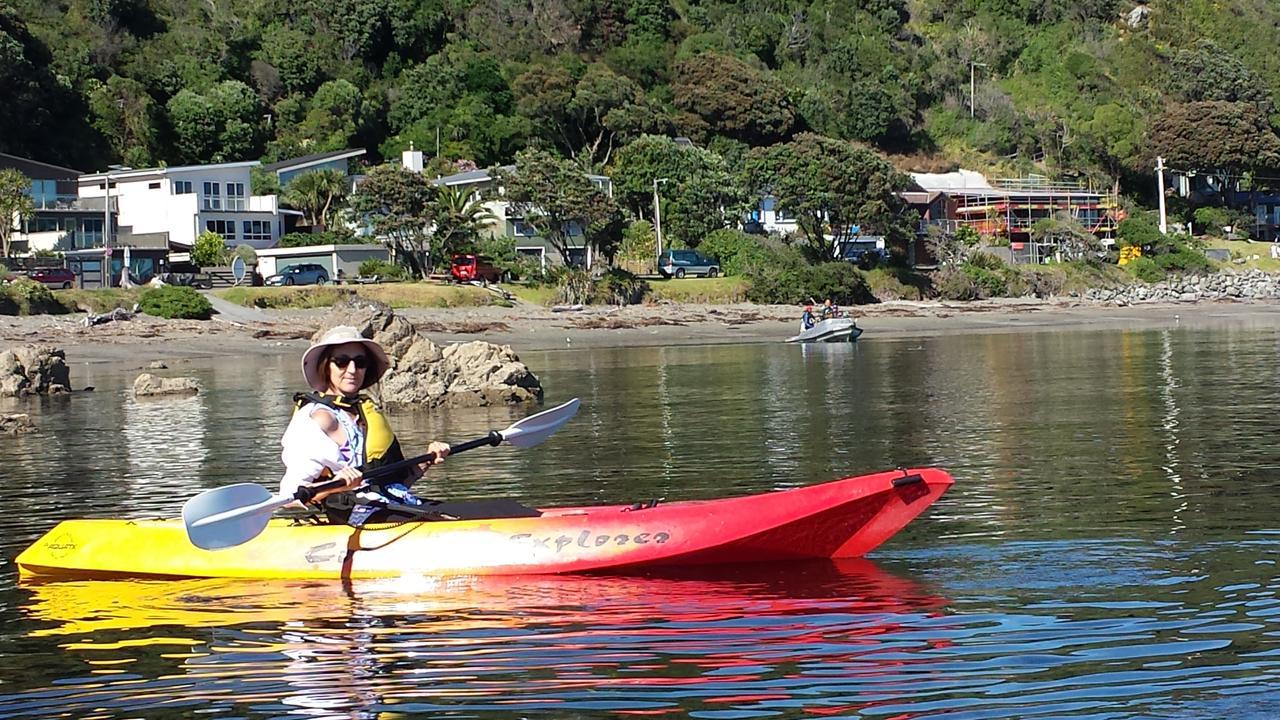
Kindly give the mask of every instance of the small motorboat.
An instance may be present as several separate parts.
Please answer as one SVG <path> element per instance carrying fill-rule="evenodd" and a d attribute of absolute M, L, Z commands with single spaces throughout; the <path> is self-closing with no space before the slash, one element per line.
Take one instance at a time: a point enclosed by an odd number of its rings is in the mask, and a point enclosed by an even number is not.
<path fill-rule="evenodd" d="M 816 343 L 849 342 L 855 341 L 864 331 L 857 326 L 855 320 L 849 317 L 836 317 L 820 321 L 808 329 L 803 329 L 795 336 L 789 338 L 784 342 L 793 343 Z"/>

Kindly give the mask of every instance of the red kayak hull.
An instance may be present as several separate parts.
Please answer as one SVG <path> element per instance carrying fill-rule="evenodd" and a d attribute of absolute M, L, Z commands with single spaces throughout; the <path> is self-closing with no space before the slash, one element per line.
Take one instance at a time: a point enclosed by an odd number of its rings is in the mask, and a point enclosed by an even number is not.
<path fill-rule="evenodd" d="M 339 525 L 296 525 L 276 519 L 256 538 L 236 547 L 210 551 L 191 546 L 181 521 L 72 520 L 61 523 L 17 557 L 20 572 L 27 576 L 319 578 L 391 577 L 405 575 L 511 575 L 624 571 L 646 568 L 806 559 L 860 557 L 886 541 L 937 500 L 954 481 L 940 468 L 886 471 L 811 486 L 725 499 L 663 503 L 639 509 L 617 506 L 545 509 L 540 517 L 409 523 L 385 528 L 355 528 Z"/>

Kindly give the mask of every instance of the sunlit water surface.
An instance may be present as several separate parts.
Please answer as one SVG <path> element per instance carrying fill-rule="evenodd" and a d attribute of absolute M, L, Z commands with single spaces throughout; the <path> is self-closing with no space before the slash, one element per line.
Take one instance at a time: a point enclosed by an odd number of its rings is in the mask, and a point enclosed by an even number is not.
<path fill-rule="evenodd" d="M 12 559 L 62 517 L 171 517 L 192 493 L 232 482 L 277 482 L 279 437 L 297 384 L 295 358 L 249 359 L 250 365 L 174 367 L 201 380 L 207 392 L 188 400 L 137 402 L 126 393 L 133 374 L 76 365 L 73 381 L 96 392 L 0 408 L 33 412 L 41 434 L 0 439 L 0 479 L 9 505 L 0 542 L 0 717 L 480 717 L 655 716 L 735 719 L 833 716 L 893 718 L 1272 718 L 1280 716 L 1280 603 L 1276 565 L 1280 530 L 1276 438 L 1280 436 L 1280 371 L 1274 330 L 1088 332 L 958 336 L 827 347 L 725 346 L 528 353 L 523 357 L 543 379 L 549 404 L 581 396 L 584 408 L 574 422 L 537 450 L 477 450 L 432 472 L 424 492 L 437 496 L 509 495 L 539 505 L 701 498 L 771 490 L 902 465 L 941 465 L 958 480 L 939 504 L 865 561 L 757 566 L 639 577 L 572 578 L 406 579 L 356 583 L 184 581 L 18 582 Z M 409 449 L 435 438 L 464 439 L 510 423 L 520 413 L 501 409 L 395 415 L 394 421 Z"/>

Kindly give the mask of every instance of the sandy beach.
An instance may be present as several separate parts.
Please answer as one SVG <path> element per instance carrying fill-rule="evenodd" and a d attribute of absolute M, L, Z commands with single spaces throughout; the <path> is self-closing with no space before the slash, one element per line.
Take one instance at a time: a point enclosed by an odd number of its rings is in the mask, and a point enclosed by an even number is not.
<path fill-rule="evenodd" d="M 798 311 L 790 306 L 657 304 L 625 307 L 589 307 L 576 311 L 557 312 L 538 306 L 397 310 L 439 344 L 480 339 L 512 346 L 517 352 L 579 348 L 724 343 L 778 343 L 796 332 Z M 323 322 L 328 310 L 256 310 L 217 302 L 219 313 L 210 321 L 165 320 L 139 314 L 132 320 L 85 327 L 83 314 L 0 317 L 0 348 L 36 342 L 61 347 L 75 362 L 103 362 L 138 368 L 154 360 L 296 353 Z M 962 333 L 1216 327 L 1280 328 L 1280 303 L 1260 301 L 1115 306 L 1076 300 L 1009 299 L 978 302 L 889 302 L 851 308 L 864 332 L 861 342 Z"/>

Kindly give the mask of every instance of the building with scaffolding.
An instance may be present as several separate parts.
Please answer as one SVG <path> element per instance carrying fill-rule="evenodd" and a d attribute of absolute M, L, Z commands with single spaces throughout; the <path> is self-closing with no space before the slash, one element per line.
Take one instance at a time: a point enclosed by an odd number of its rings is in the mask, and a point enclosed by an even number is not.
<path fill-rule="evenodd" d="M 1052 243 L 1036 242 L 1031 231 L 1041 221 L 1065 216 L 1073 219 L 1107 245 L 1113 245 L 1117 223 L 1122 219 L 1115 194 L 1096 191 L 1080 182 L 1051 180 L 1044 176 L 998 179 L 993 183 L 980 173 L 967 170 L 939 174 L 911 173 L 917 187 L 901 194 L 920 215 L 922 235 L 930 224 L 952 231 L 962 226 L 972 227 L 988 244 L 1003 246 L 1007 244 L 1012 262 L 1040 263 L 1054 257 L 1061 250 Z"/>

